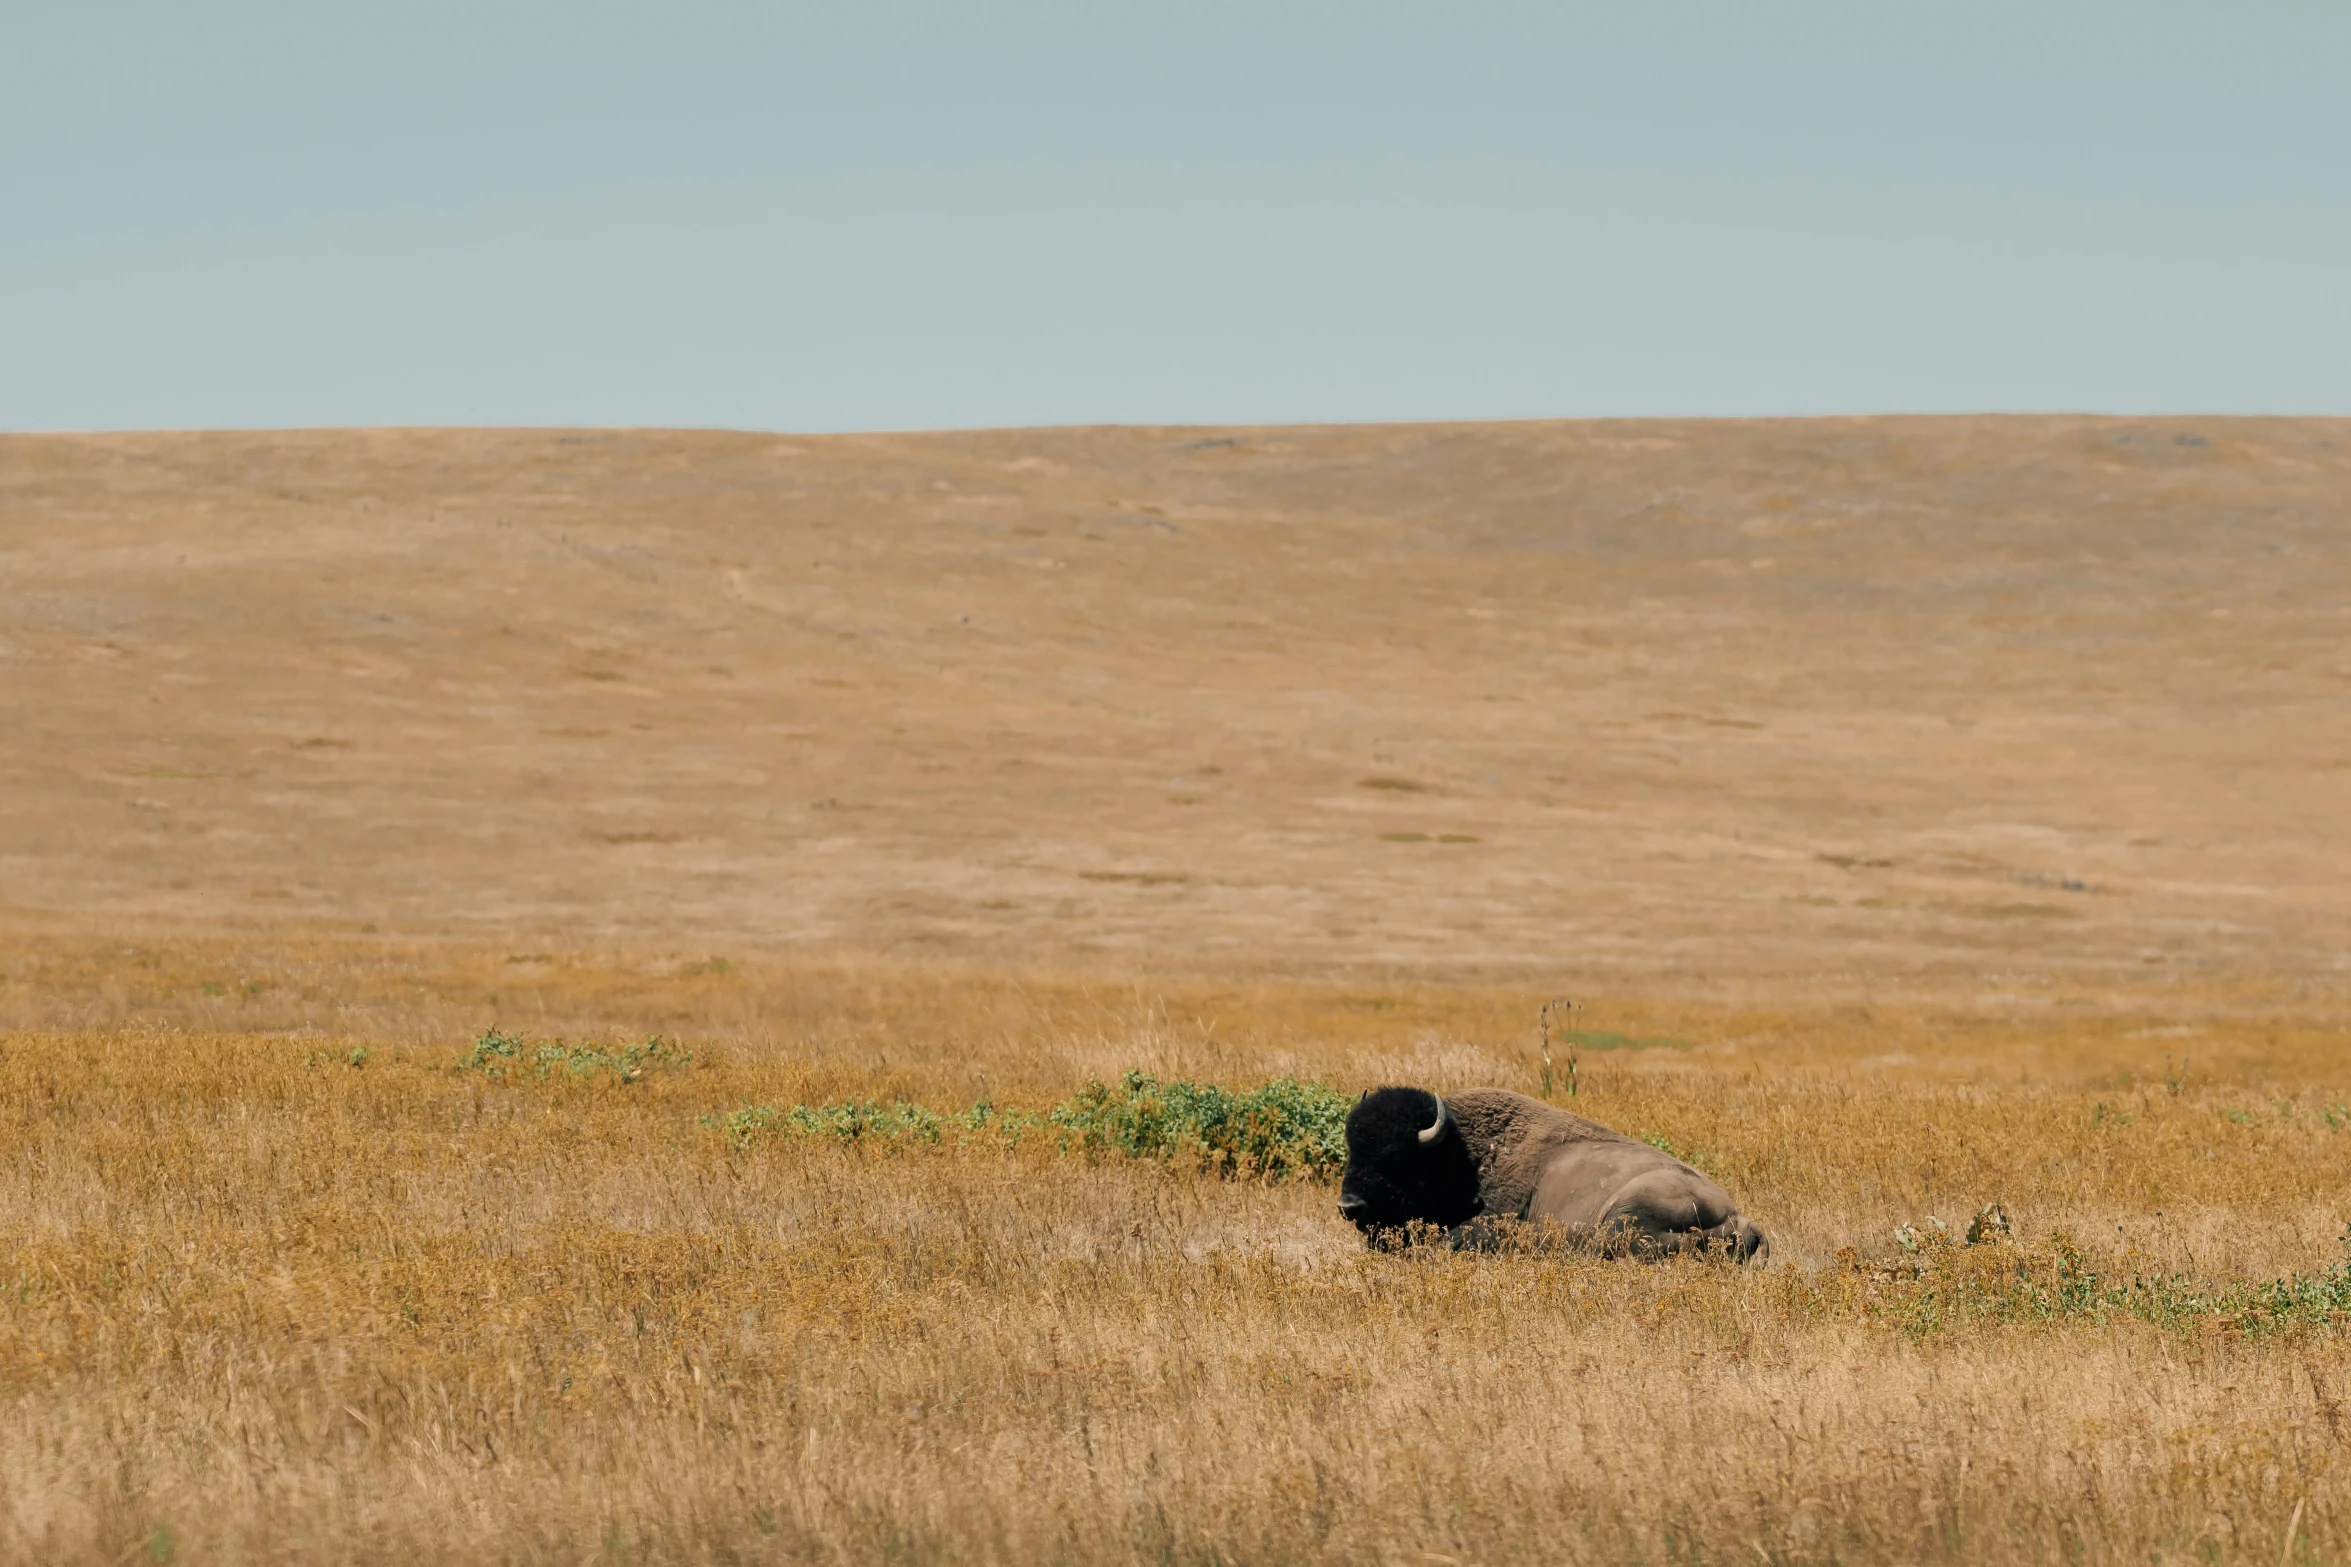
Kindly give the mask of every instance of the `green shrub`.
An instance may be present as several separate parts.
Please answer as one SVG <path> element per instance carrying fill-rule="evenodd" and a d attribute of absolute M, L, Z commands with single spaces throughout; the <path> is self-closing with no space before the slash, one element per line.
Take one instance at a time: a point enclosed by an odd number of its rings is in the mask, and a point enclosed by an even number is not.
<path fill-rule="evenodd" d="M 1867 1274 L 1866 1305 L 1869 1313 L 1919 1337 L 1963 1323 L 2127 1319 L 2176 1328 L 2214 1321 L 2253 1337 L 2291 1329 L 2337 1326 L 2351 1320 L 2351 1226 L 2345 1226 L 2346 1260 L 2320 1273 L 2205 1285 L 2180 1274 L 2103 1275 L 2063 1232 L 2029 1245 L 1971 1227 L 1965 1241 L 1936 1220 L 1925 1230 L 1903 1225 L 1895 1237 L 1911 1255 L 1894 1268 L 1868 1267 L 1848 1252 L 1840 1257 L 1849 1274 Z"/>
<path fill-rule="evenodd" d="M 724 1114 L 702 1117 L 703 1124 L 718 1127 L 734 1147 L 745 1147 L 764 1135 L 831 1137 L 843 1141 L 904 1140 L 938 1143 L 946 1118 L 921 1106 L 898 1102 L 885 1105 L 869 1101 L 851 1101 L 810 1106 L 796 1104 L 784 1109 L 752 1104 Z"/>
<path fill-rule="evenodd" d="M 1128 1071 L 1116 1089 L 1091 1081 L 1078 1095 L 1049 1111 L 1046 1119 L 1080 1150 L 1113 1152 L 1136 1158 L 1164 1158 L 1187 1152 L 1226 1172 L 1327 1178 L 1336 1175 L 1346 1160 L 1343 1126 L 1351 1101 L 1324 1085 L 1285 1077 L 1245 1093 L 1181 1080 L 1164 1084 L 1142 1072 Z"/>
<path fill-rule="evenodd" d="M 1222 1174 L 1333 1178 L 1345 1161 L 1343 1125 L 1351 1101 L 1326 1085 L 1283 1078 L 1246 1092 L 1182 1080 L 1163 1083 L 1145 1073 L 1129 1071 L 1115 1088 L 1096 1081 L 1042 1114 L 1000 1108 L 984 1099 L 951 1118 L 913 1104 L 857 1101 L 783 1107 L 752 1105 L 702 1118 L 740 1149 L 765 1136 L 828 1137 L 843 1141 L 899 1140 L 937 1143 L 950 1131 L 962 1140 L 987 1135 L 1012 1142 L 1047 1136 L 1061 1153 L 1154 1159 L 1193 1158 Z"/>
<path fill-rule="evenodd" d="M 587 1044 L 570 1045 L 559 1039 L 532 1044 L 521 1034 L 502 1034 L 492 1027 L 478 1036 L 469 1052 L 456 1063 L 456 1070 L 480 1072 L 492 1078 L 518 1077 L 526 1073 L 542 1078 L 562 1074 L 584 1079 L 608 1071 L 621 1083 L 636 1083 L 653 1071 L 676 1071 L 691 1061 L 692 1053 L 654 1035 L 639 1043 L 608 1047 Z"/>

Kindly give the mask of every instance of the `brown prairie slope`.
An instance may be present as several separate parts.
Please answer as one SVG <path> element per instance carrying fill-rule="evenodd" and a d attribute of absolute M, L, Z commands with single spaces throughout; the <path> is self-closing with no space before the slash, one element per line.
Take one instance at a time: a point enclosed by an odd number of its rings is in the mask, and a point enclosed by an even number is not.
<path fill-rule="evenodd" d="M 1988 418 L 1188 430 L 1108 429 L 818 438 L 698 432 L 387 431 L 0 438 L 0 907 L 16 929 L 240 927 L 749 944 L 1130 967 L 1349 967 L 1817 983 L 2024 984 L 2096 974 L 2172 982 L 2236 973 L 2340 987 L 2351 964 L 2351 421 Z"/>

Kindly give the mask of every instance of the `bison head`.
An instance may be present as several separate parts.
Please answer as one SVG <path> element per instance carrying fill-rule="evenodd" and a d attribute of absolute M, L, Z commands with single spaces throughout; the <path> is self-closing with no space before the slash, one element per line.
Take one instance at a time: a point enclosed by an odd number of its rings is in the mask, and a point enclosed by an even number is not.
<path fill-rule="evenodd" d="M 1428 1090 L 1385 1086 L 1363 1095 L 1344 1124 L 1348 1155 L 1341 1184 L 1340 1213 L 1370 1237 L 1419 1221 L 1447 1228 L 1465 1222 L 1481 1211 L 1479 1174 L 1458 1125 L 1441 1098 Z"/>

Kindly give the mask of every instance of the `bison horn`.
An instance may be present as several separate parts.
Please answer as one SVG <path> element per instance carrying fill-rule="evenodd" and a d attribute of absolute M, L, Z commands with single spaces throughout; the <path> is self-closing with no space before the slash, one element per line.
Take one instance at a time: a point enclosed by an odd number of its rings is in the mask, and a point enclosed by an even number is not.
<path fill-rule="evenodd" d="M 1452 1116 L 1449 1108 L 1440 1096 L 1432 1095 L 1436 1099 L 1437 1109 L 1437 1118 L 1431 1125 L 1417 1133 L 1418 1141 L 1423 1144 L 1432 1144 L 1442 1136 L 1452 1120 Z"/>

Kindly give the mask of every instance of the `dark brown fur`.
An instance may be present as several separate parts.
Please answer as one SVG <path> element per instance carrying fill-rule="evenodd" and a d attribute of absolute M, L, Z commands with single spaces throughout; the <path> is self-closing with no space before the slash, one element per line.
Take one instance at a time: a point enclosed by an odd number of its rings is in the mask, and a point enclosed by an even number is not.
<path fill-rule="evenodd" d="M 1425 1090 L 1385 1087 L 1365 1096 L 1348 1120 L 1349 1161 L 1342 1182 L 1342 1212 L 1376 1242 L 1417 1221 L 1444 1229 L 1455 1245 L 1492 1244 L 1517 1220 L 1577 1245 L 1650 1256 L 1719 1249 L 1745 1262 L 1768 1254 L 1768 1241 L 1718 1184 L 1686 1163 L 1601 1124 L 1516 1093 L 1495 1089 L 1468 1090 L 1444 1098 L 1451 1117 L 1443 1134 L 1432 1143 L 1420 1143 L 1417 1132 L 1437 1120 L 1437 1096 Z"/>

